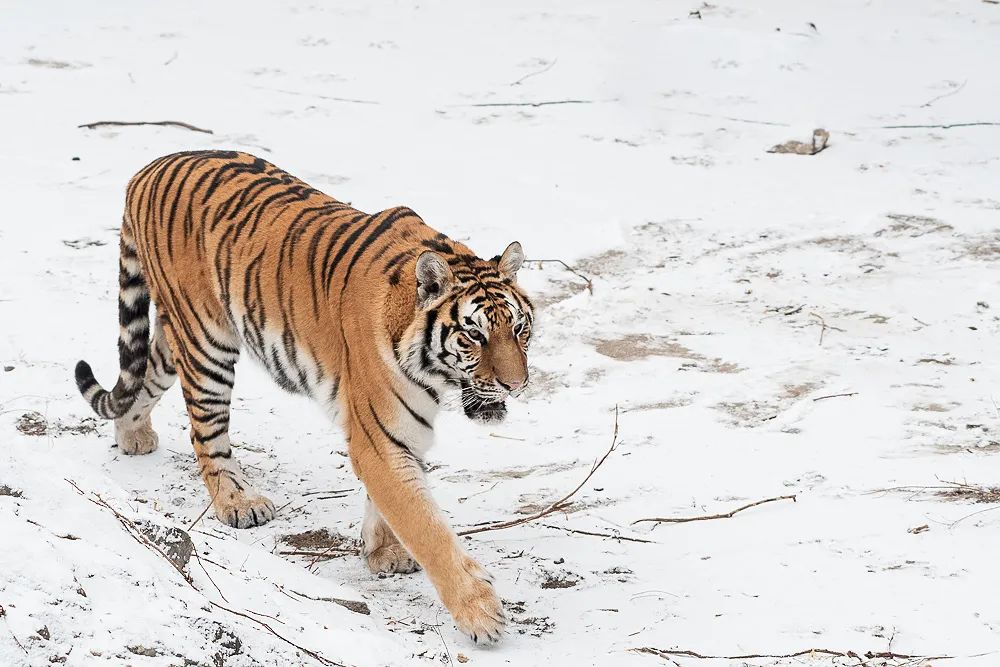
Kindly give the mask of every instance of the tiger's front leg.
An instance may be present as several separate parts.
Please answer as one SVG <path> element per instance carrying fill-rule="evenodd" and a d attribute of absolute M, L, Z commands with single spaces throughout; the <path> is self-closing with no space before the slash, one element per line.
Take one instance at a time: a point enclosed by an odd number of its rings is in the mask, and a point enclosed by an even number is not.
<path fill-rule="evenodd" d="M 492 578 L 461 546 L 457 537 L 441 515 L 426 487 L 423 470 L 417 460 L 373 412 L 369 414 L 353 414 L 349 426 L 349 453 L 356 473 L 364 484 L 371 499 L 394 535 L 425 571 L 460 630 L 480 644 L 492 644 L 499 640 L 507 623 L 501 600 L 493 589 Z"/>

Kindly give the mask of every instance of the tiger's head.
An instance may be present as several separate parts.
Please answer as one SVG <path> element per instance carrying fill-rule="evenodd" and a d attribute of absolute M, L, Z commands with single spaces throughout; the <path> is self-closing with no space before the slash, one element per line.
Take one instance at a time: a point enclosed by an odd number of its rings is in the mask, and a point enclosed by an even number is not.
<path fill-rule="evenodd" d="M 516 283 L 516 274 L 523 262 L 524 256 L 520 243 L 512 242 L 502 254 L 490 260 L 484 260 L 471 254 L 425 251 L 416 260 L 416 320 L 412 326 L 408 353 L 410 374 L 426 379 L 460 387 L 463 409 L 468 417 L 481 421 L 500 421 L 506 416 L 506 398 L 519 394 L 528 383 L 527 351 L 532 331 L 533 309 L 531 302 Z"/>

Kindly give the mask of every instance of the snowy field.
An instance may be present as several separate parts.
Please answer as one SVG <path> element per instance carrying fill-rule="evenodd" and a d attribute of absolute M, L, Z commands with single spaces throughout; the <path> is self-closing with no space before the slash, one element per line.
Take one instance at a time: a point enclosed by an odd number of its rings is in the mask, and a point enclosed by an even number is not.
<path fill-rule="evenodd" d="M 978 0 L 696 2 L 314 2 L 0 3 L 0 665 L 431 665 L 1000 665 L 1000 490 L 1000 400 L 997 343 L 1000 325 L 1000 5 Z M 522 526 L 469 536 L 467 547 L 493 574 L 512 621 L 502 645 L 479 650 L 458 632 L 423 573 L 374 578 L 354 551 L 365 494 L 349 468 L 343 438 L 315 406 L 284 394 L 248 361 L 238 367 L 233 439 L 249 476 L 282 509 L 267 526 L 237 532 L 206 514 L 189 533 L 200 558 L 187 563 L 192 585 L 131 531 L 131 525 L 188 529 L 209 502 L 193 460 L 180 391 L 173 388 L 153 416 L 162 443 L 149 457 L 124 457 L 113 445 L 112 424 L 94 421 L 72 382 L 72 365 L 85 357 L 106 384 L 117 374 L 117 233 L 127 179 L 155 156 L 193 148 L 234 148 L 258 154 L 366 212 L 406 203 L 432 225 L 489 257 L 517 238 L 530 258 L 566 261 L 528 264 L 520 279 L 539 304 L 530 387 L 501 426 L 477 426 L 454 409 L 439 416 L 430 479 L 436 497 L 456 528 L 522 516 L 568 493 L 609 448 L 618 405 L 619 445 L 564 510 Z M 816 127 L 830 132 L 829 147 L 815 156 L 766 152 L 787 140 L 807 141 Z M 708 516 L 781 495 L 796 495 L 720 519 L 655 526 L 637 518 Z M 171 126 L 77 127 L 88 122 L 182 120 L 212 134 Z"/>

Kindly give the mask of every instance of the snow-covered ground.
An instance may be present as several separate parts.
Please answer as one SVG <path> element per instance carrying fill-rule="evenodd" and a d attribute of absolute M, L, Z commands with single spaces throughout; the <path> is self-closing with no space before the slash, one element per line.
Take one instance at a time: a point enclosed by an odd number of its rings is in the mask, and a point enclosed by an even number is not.
<path fill-rule="evenodd" d="M 1000 5 L 977 0 L 693 2 L 296 2 L 3 3 L 0 18 L 0 665 L 311 665 L 319 662 L 249 619 L 330 660 L 352 665 L 860 664 L 827 655 L 716 661 L 634 652 L 643 646 L 711 655 L 788 654 L 810 649 L 958 656 L 947 665 L 1000 664 L 1000 512 L 997 505 L 890 487 L 1000 484 L 1000 381 L 995 357 L 1000 323 Z M 521 278 L 540 305 L 530 388 L 502 426 L 480 427 L 453 410 L 440 416 L 430 483 L 456 527 L 529 512 L 573 488 L 610 444 L 617 404 L 621 443 L 566 511 L 529 525 L 471 536 L 467 547 L 494 575 L 514 623 L 502 646 L 478 650 L 457 632 L 423 574 L 374 578 L 356 555 L 313 563 L 284 537 L 318 529 L 353 540 L 358 534 L 363 492 L 346 462 L 343 438 L 315 407 L 283 393 L 247 361 L 239 367 L 233 437 L 249 475 L 282 509 L 266 527 L 237 532 L 206 515 L 190 533 L 202 560 L 189 563 L 193 586 L 134 538 L 97 496 L 129 521 L 188 529 L 209 500 L 195 469 L 178 389 L 153 413 L 162 447 L 149 457 L 126 457 L 113 447 L 111 423 L 93 423 L 70 378 L 76 359 L 87 358 L 105 383 L 115 376 L 117 231 L 126 180 L 143 164 L 166 152 L 209 146 L 253 151 L 364 211 L 408 204 L 435 227 L 491 256 L 518 238 L 532 259 L 562 259 L 593 280 L 592 292 L 557 263 L 531 264 Z M 636 518 L 722 513 L 758 499 L 797 494 L 723 519 L 654 527 Z M 830 147 L 816 156 L 768 154 L 769 146 L 809 136 L 817 126 L 830 131 Z M 179 120 L 214 131 L 209 135 L 169 126 L 77 128 L 101 120 Z M 365 601 L 366 616 L 321 598 Z M 915 659 L 872 659 L 864 664 L 921 664 Z M 34 411 L 48 427 L 40 432 L 22 419 Z M 568 530 L 620 535 L 650 542 L 618 540 Z"/>

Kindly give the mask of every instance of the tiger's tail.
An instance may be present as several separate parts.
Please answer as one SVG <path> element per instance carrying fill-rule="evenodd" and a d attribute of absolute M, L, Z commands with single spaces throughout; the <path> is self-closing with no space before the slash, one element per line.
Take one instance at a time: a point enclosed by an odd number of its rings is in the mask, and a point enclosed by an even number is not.
<path fill-rule="evenodd" d="M 120 330 L 118 347 L 119 353 L 120 374 L 114 388 L 109 392 L 98 383 L 89 364 L 82 360 L 77 363 L 75 371 L 76 384 L 80 392 L 99 416 L 106 419 L 115 419 L 124 415 L 134 404 L 144 384 L 149 348 L 149 314 L 150 296 L 148 286 L 142 272 L 131 227 L 127 215 L 122 226 L 120 246 L 119 297 L 118 301 Z"/>

